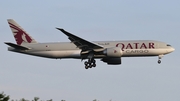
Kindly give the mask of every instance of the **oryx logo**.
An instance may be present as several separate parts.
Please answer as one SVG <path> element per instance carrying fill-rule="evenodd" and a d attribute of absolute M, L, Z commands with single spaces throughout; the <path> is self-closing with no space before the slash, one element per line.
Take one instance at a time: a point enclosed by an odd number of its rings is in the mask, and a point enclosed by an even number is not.
<path fill-rule="evenodd" d="M 18 45 L 21 45 L 23 41 L 29 43 L 33 42 L 32 41 L 32 40 L 29 35 L 24 32 L 23 30 L 16 26 L 10 23 L 9 22 L 10 27 L 14 29 L 15 30 L 17 31 L 13 31 L 15 39 Z"/>

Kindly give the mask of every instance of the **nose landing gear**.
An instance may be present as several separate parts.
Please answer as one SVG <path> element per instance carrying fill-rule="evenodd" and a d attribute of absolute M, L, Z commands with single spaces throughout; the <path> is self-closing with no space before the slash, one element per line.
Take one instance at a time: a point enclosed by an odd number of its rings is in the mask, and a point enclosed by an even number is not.
<path fill-rule="evenodd" d="M 158 64 L 162 63 L 161 62 L 161 60 L 158 60 Z"/>
<path fill-rule="evenodd" d="M 93 59 L 87 59 L 89 60 L 84 62 L 85 66 L 85 69 L 92 68 L 92 67 L 96 67 L 96 61 Z"/>
<path fill-rule="evenodd" d="M 163 55 L 159 55 L 158 58 L 158 64 L 162 63 L 161 62 L 161 58 L 162 60 Z"/>

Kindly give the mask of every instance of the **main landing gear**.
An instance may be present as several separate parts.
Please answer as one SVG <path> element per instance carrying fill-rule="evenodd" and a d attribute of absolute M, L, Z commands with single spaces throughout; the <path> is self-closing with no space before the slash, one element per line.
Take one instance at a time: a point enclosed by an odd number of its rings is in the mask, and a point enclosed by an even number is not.
<path fill-rule="evenodd" d="M 162 63 L 161 62 L 161 58 L 162 60 L 163 55 L 159 55 L 158 58 L 158 64 Z"/>
<path fill-rule="evenodd" d="M 87 59 L 89 60 L 84 62 L 85 66 L 85 69 L 92 68 L 92 67 L 96 67 L 96 61 L 93 59 Z"/>

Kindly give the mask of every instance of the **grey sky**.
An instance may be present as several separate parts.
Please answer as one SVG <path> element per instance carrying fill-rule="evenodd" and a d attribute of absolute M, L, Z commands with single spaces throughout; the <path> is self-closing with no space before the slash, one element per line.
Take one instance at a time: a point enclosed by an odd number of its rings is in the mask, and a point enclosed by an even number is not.
<path fill-rule="evenodd" d="M 91 101 L 96 98 L 100 101 L 108 101 L 112 98 L 112 101 L 180 101 L 180 68 L 179 55 L 180 21 L 180 1 L 178 0 L 119 0 L 90 0 L 92 1 L 74 0 L 70 1 L 64 0 L 45 0 L 41 1 L 33 0 L 29 1 L 21 0 L 11 1 L 13 0 L 2 0 L 0 3 L 0 10 L 1 14 L 0 19 L 0 48 L 1 46 L 0 59 L 1 63 L 0 70 L 0 91 L 3 91 L 13 99 L 19 99 L 23 97 L 31 100 L 34 96 L 38 96 L 43 100 L 52 99 L 55 101 L 59 101 L 64 98 L 67 101 Z M 7 22 L 8 17 L 16 21 L 39 42 L 44 42 L 69 41 L 67 37 L 59 31 L 54 28 L 57 27 L 61 27 L 77 35 L 90 41 L 105 40 L 132 40 L 149 39 L 162 41 L 171 44 L 176 50 L 172 53 L 163 57 L 161 65 L 157 64 L 158 57 L 142 58 L 122 58 L 122 65 L 114 66 L 107 65 L 99 60 L 97 62 L 97 68 L 85 70 L 83 62 L 71 59 L 67 60 L 55 60 L 25 55 L 16 53 L 8 52 L 7 47 L 3 42 L 15 42 Z"/>

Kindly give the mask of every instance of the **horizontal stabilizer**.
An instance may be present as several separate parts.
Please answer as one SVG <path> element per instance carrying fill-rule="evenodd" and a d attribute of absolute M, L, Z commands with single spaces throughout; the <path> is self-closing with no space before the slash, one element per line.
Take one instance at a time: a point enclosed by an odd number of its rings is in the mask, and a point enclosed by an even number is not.
<path fill-rule="evenodd" d="M 31 48 L 29 48 L 15 44 L 13 43 L 6 42 L 4 43 L 16 49 L 23 50 L 29 50 Z"/>

